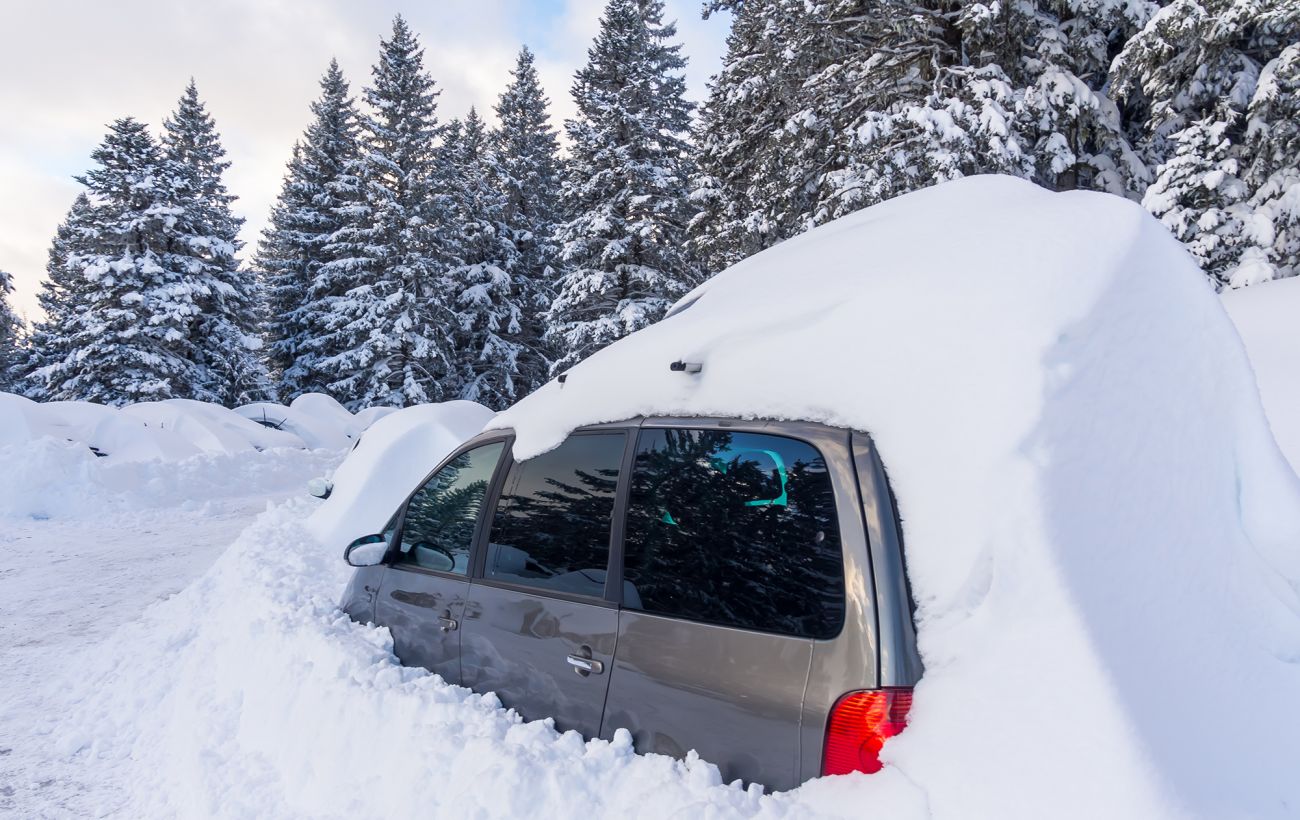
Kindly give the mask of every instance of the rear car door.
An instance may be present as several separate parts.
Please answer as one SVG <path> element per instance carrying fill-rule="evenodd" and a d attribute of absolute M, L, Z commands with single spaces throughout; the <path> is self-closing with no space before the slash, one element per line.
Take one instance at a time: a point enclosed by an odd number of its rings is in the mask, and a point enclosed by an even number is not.
<path fill-rule="evenodd" d="M 649 422 L 639 433 L 631 474 L 622 555 L 622 613 L 601 736 L 608 739 L 620 728 L 631 731 L 638 751 L 682 756 L 692 749 L 721 767 L 724 779 L 738 778 L 780 789 L 792 788 L 801 781 L 800 733 L 802 704 L 815 642 L 840 633 L 845 605 L 839 526 L 831 478 L 821 452 L 805 440 L 740 429 L 652 428 Z"/>
<path fill-rule="evenodd" d="M 574 433 L 555 450 L 511 466 L 492 517 L 481 572 L 471 587 L 462 633 L 462 682 L 477 691 L 495 691 L 505 705 L 532 719 L 553 717 L 559 730 L 575 729 L 592 738 L 599 732 L 618 626 L 618 609 L 606 591 L 617 489 L 625 458 L 627 432 L 616 429 Z"/>
<path fill-rule="evenodd" d="M 469 569 L 483 505 L 505 446 L 504 439 L 467 448 L 446 462 L 406 503 L 395 545 L 375 603 L 375 622 L 388 627 L 393 635 L 395 653 L 404 665 L 423 667 L 452 683 L 460 683 L 460 627 L 469 591 Z"/>

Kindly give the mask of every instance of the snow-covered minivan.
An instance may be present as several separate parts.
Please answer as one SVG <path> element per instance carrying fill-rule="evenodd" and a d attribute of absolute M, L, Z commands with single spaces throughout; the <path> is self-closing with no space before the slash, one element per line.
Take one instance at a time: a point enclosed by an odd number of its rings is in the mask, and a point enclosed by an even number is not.
<path fill-rule="evenodd" d="M 627 729 L 638 751 L 683 756 L 692 750 L 721 767 L 722 775 L 785 790 L 822 774 L 877 770 L 881 743 L 902 729 L 920 669 L 897 515 L 884 470 L 868 435 L 814 423 L 659 417 L 580 427 L 554 449 L 521 462 L 512 456 L 513 431 L 490 429 L 447 456 L 398 510 L 385 532 L 355 540 L 344 555 L 357 569 L 341 605 L 354 619 L 389 627 L 399 660 L 480 692 L 491 692 L 528 719 L 553 718 L 557 728 L 608 739 Z"/>

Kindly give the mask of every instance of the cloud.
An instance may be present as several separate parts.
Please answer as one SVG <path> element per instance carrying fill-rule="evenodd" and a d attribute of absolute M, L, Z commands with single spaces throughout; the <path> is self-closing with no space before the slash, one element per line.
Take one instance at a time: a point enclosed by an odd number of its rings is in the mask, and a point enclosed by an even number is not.
<path fill-rule="evenodd" d="M 488 117 L 522 43 L 537 52 L 539 72 L 553 104 L 556 126 L 573 111 L 568 89 L 598 24 L 604 0 L 452 0 L 374 3 L 349 0 L 115 0 L 111 2 L 48 0 L 11 5 L 0 37 L 0 191 L 0 268 L 15 274 L 18 309 L 33 317 L 48 243 L 80 187 L 71 178 L 90 167 L 89 155 L 113 119 L 130 114 L 158 128 L 192 75 L 218 126 L 232 164 L 226 183 L 239 198 L 235 210 L 246 219 L 243 237 L 251 252 L 276 194 L 293 144 L 308 123 L 318 81 L 332 56 L 338 58 L 356 94 L 368 81 L 380 38 L 389 34 L 392 16 L 401 12 L 423 39 L 426 64 L 442 91 L 438 106 L 441 120 L 464 114 L 472 104 Z M 727 27 L 723 20 L 700 21 L 698 0 L 669 0 L 668 15 L 678 19 L 690 64 L 688 79 L 693 97 L 702 98 L 707 77 L 717 70 Z"/>

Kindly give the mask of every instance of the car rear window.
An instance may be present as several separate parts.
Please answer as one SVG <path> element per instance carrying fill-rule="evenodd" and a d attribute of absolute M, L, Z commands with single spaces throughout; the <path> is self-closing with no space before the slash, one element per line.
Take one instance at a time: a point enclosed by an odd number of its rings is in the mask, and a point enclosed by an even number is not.
<path fill-rule="evenodd" d="M 721 430 L 643 429 L 638 438 L 626 528 L 624 564 L 624 607 L 647 612 L 727 626 L 803 637 L 828 638 L 837 634 L 843 621 L 844 605 L 841 548 L 831 479 L 822 455 L 809 443 L 781 436 Z"/>
<path fill-rule="evenodd" d="M 556 449 L 512 466 L 491 525 L 485 572 L 487 578 L 568 593 L 602 597 L 608 564 L 612 513 L 626 437 L 623 432 L 573 435 Z"/>

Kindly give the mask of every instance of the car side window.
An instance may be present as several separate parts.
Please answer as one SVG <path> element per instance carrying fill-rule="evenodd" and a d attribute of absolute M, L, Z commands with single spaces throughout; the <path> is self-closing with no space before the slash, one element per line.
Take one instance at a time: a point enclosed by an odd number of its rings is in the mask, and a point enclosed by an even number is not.
<path fill-rule="evenodd" d="M 504 447 L 504 442 L 493 442 L 459 454 L 440 469 L 411 498 L 406 509 L 396 563 L 460 574 L 467 574 L 476 522 L 491 479 Z"/>
<path fill-rule="evenodd" d="M 831 479 L 822 455 L 809 443 L 781 436 L 721 430 L 643 429 L 639 435 L 633 471 L 624 550 L 624 607 L 726 626 L 804 637 L 829 638 L 840 632 L 844 611 L 844 586 L 840 540 Z"/>
<path fill-rule="evenodd" d="M 623 432 L 572 435 L 556 449 L 512 466 L 492 521 L 484 577 L 551 590 L 595 597 L 602 597 L 608 564 L 614 499 L 626 440 Z"/>

